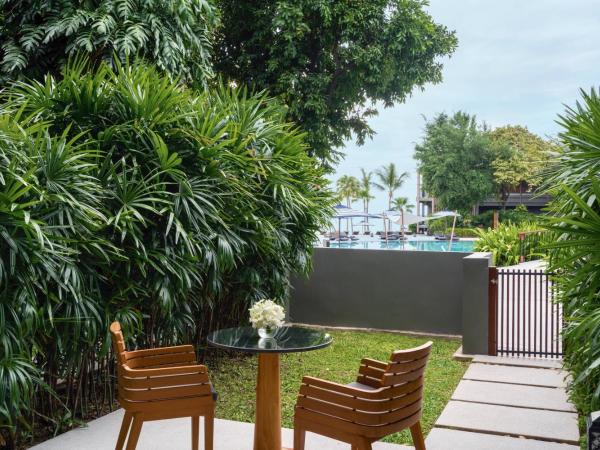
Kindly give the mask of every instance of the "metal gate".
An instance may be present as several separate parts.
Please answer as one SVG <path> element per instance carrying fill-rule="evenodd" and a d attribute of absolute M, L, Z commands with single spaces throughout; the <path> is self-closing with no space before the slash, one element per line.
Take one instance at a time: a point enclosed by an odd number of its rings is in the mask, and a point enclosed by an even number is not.
<path fill-rule="evenodd" d="M 488 353 L 492 355 L 558 358 L 563 355 L 561 333 L 563 321 L 561 305 L 553 302 L 555 289 L 552 282 L 552 273 L 541 270 L 500 269 L 492 266 L 489 275 L 489 327 Z"/>

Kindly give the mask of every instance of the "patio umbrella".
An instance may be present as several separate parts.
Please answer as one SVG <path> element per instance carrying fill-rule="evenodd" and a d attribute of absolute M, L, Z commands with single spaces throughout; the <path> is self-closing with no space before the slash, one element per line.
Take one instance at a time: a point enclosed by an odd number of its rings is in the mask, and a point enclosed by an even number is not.
<path fill-rule="evenodd" d="M 439 212 L 434 214 L 433 217 L 437 218 L 446 217 L 453 217 L 453 223 L 451 233 L 449 246 L 449 250 L 451 250 L 454 235 L 457 217 L 461 217 L 462 216 L 455 211 L 441 211 Z"/>
<path fill-rule="evenodd" d="M 345 218 L 346 219 L 350 219 L 355 217 L 372 218 L 381 218 L 381 216 L 376 214 L 371 214 L 355 210 L 347 206 L 339 204 L 335 206 L 334 205 L 335 213 L 333 217 L 338 219 L 338 237 L 341 230 L 341 220 Z"/>
<path fill-rule="evenodd" d="M 404 231 L 404 227 L 408 225 L 414 224 L 430 220 L 435 217 L 430 216 L 426 217 L 424 216 L 420 216 L 406 212 L 405 212 L 397 217 L 395 217 L 392 221 L 396 223 L 400 224 L 402 232 Z"/>

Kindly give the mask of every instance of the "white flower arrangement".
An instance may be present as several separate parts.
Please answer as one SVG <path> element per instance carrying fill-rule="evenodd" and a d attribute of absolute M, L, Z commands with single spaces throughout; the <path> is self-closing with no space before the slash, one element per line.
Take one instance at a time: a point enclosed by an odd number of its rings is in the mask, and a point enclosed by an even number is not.
<path fill-rule="evenodd" d="M 285 312 L 283 307 L 279 305 L 274 301 L 269 299 L 264 299 L 255 303 L 249 309 L 250 317 L 250 321 L 254 329 L 274 329 L 283 326 L 285 317 Z"/>

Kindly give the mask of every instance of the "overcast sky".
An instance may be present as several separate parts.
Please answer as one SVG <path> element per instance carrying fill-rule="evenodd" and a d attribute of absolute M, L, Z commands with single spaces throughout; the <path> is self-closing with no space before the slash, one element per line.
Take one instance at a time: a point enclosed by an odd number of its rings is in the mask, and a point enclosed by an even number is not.
<path fill-rule="evenodd" d="M 414 204 L 416 193 L 416 164 L 412 157 L 415 143 L 421 139 L 424 125 L 423 117 L 432 118 L 436 113 L 444 111 L 450 113 L 460 110 L 473 114 L 493 127 L 511 124 L 523 125 L 543 136 L 556 135 L 558 127 L 555 123 L 556 116 L 564 110 L 564 104 L 572 105 L 578 97 L 578 90 L 600 86 L 600 0 L 431 0 L 428 9 L 434 20 L 456 31 L 459 41 L 458 48 L 451 58 L 444 61 L 443 82 L 437 85 L 428 85 L 423 92 L 415 92 L 405 103 L 386 109 L 380 108 L 378 117 L 371 119 L 370 124 L 377 134 L 361 148 L 349 141 L 345 147 L 346 158 L 339 166 L 333 180 L 344 174 L 359 176 L 361 167 L 372 170 L 393 161 L 400 170 L 410 172 L 411 178 L 396 195 L 407 196 Z M 383 193 L 375 192 L 376 198 L 372 203 L 372 212 L 381 211 L 387 204 Z"/>

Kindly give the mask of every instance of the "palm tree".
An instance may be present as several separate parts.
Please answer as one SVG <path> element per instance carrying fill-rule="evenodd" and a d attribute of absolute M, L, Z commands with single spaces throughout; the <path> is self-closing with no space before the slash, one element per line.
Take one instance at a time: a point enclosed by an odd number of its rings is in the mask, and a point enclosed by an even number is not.
<path fill-rule="evenodd" d="M 338 194 L 341 198 L 346 200 L 346 206 L 351 207 L 352 202 L 356 199 L 359 192 L 361 188 L 358 180 L 355 176 L 344 175 L 338 179 L 336 184 Z"/>
<path fill-rule="evenodd" d="M 393 201 L 392 205 L 394 210 L 399 211 L 401 215 L 401 231 L 403 237 L 404 235 L 404 212 L 410 213 L 414 210 L 415 205 L 408 203 L 408 197 L 398 197 Z"/>
<path fill-rule="evenodd" d="M 388 197 L 388 208 L 392 209 L 392 202 L 395 191 L 402 187 L 409 176 L 409 172 L 403 172 L 398 174 L 394 163 L 391 163 L 387 166 L 385 166 L 375 172 L 378 182 L 374 182 L 371 184 L 381 191 L 387 191 Z"/>
<path fill-rule="evenodd" d="M 344 175 L 338 179 L 336 184 L 339 197 L 346 200 L 346 206 L 351 207 L 353 201 L 357 198 L 360 191 L 360 182 L 355 176 Z M 349 228 L 349 219 L 347 219 L 347 232 Z"/>
<path fill-rule="evenodd" d="M 372 172 L 368 172 L 363 168 L 361 168 L 361 174 L 360 185 L 359 198 L 363 200 L 363 208 L 365 213 L 368 213 L 369 209 L 369 201 L 375 197 L 371 195 L 370 189 L 372 185 Z"/>

